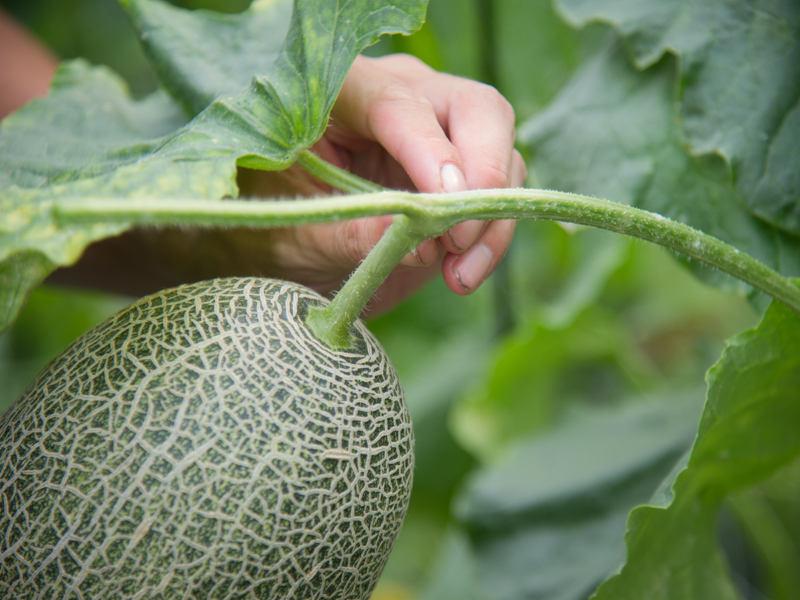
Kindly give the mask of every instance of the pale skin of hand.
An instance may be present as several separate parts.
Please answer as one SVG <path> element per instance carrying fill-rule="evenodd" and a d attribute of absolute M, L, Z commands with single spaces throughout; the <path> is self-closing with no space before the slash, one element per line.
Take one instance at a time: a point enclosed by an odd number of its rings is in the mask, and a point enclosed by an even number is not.
<path fill-rule="evenodd" d="M 509 104 L 491 87 L 435 71 L 410 56 L 394 55 L 377 59 L 359 57 L 350 70 L 333 111 L 328 131 L 313 149 L 325 159 L 388 187 L 436 193 L 485 188 L 516 187 L 524 183 L 526 166 L 514 148 L 514 114 Z M 241 229 L 230 230 L 138 229 L 91 246 L 75 266 L 57 271 L 51 280 L 137 295 L 204 278 L 239 275 L 262 275 L 291 279 L 328 294 L 335 291 L 364 258 L 391 222 L 391 217 L 375 217 L 335 223 L 261 231 Z M 476 290 L 502 259 L 513 236 L 514 221 L 472 222 L 461 223 L 437 239 L 424 241 L 414 253 L 409 253 L 377 293 L 367 312 L 377 314 L 402 300 L 441 271 L 448 288 L 463 296 Z M 18 107 L 22 100 L 44 93 L 57 64 L 55 58 L 0 12 L 0 54 L 26 63 L 26 69 L 11 72 L 0 63 L 0 79 L 7 82 L 12 74 L 18 77 L 0 90 L 24 90 L 13 95 L 0 91 L 0 108 L 8 112 Z M 241 170 L 239 180 L 242 196 L 311 195 L 332 191 L 295 167 L 281 174 Z"/>

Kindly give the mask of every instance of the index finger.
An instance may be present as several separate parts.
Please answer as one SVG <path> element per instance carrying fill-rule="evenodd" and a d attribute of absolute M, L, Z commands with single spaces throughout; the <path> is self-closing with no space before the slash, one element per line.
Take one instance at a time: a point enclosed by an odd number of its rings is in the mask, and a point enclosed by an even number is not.
<path fill-rule="evenodd" d="M 343 86 L 332 114 L 334 121 L 344 125 L 355 134 L 377 142 L 405 169 L 418 191 L 430 193 L 465 191 L 467 187 L 463 163 L 458 150 L 447 136 L 429 99 L 414 86 L 408 85 L 390 69 L 384 68 L 385 62 L 377 63 L 375 59 L 359 56 L 353 65 Z"/>
<path fill-rule="evenodd" d="M 524 165 L 515 155 L 515 113 L 509 102 L 493 87 L 474 81 L 436 72 L 409 57 L 394 55 L 383 59 L 388 70 L 406 84 L 415 87 L 430 101 L 440 123 L 461 157 L 467 189 L 505 188 L 525 180 Z M 450 253 L 463 253 L 482 235 L 483 227 L 480 223 L 469 221 L 456 226 L 440 238 L 440 242 Z"/>

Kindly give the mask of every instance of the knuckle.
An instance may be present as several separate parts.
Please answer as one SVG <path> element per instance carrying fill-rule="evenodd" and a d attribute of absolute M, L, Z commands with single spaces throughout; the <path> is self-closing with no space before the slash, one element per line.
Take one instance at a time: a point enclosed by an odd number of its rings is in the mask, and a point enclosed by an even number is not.
<path fill-rule="evenodd" d="M 398 68 L 407 69 L 413 69 L 430 68 L 422 60 L 410 54 L 404 53 L 395 53 L 376 59 L 389 63 Z"/>
<path fill-rule="evenodd" d="M 341 264 L 349 266 L 356 266 L 362 261 L 378 240 L 373 240 L 373 230 L 369 225 L 369 219 L 358 219 L 342 222 L 336 231 L 334 246 L 337 260 Z"/>
<path fill-rule="evenodd" d="M 479 178 L 481 187 L 492 188 L 506 188 L 510 186 L 510 180 L 509 165 L 497 158 L 486 157 L 480 168 Z"/>
<path fill-rule="evenodd" d="M 336 254 L 337 262 L 347 265 L 354 264 L 358 264 L 362 258 L 361 254 L 360 241 L 362 233 L 362 226 L 356 221 L 348 221 L 340 224 L 336 231 L 334 246 Z"/>
<path fill-rule="evenodd" d="M 390 108 L 396 111 L 398 103 L 403 107 L 409 107 L 417 109 L 421 108 L 428 109 L 432 106 L 429 100 L 420 92 L 410 87 L 399 81 L 394 81 L 384 86 L 377 99 L 378 103 L 384 109 Z"/>
<path fill-rule="evenodd" d="M 433 112 L 433 107 L 430 101 L 421 93 L 398 81 L 392 81 L 381 88 L 372 102 L 368 103 L 366 118 L 372 129 L 378 126 L 388 118 L 406 113 Z"/>
<path fill-rule="evenodd" d="M 513 125 L 515 121 L 515 113 L 513 108 L 509 101 L 493 86 L 486 84 L 479 84 L 476 94 L 477 100 L 487 107 L 487 109 L 501 115 L 506 120 Z"/>

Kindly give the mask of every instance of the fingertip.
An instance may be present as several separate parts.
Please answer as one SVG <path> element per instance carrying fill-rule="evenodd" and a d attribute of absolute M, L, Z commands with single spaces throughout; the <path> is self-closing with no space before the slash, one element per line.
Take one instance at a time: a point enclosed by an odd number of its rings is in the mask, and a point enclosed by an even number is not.
<path fill-rule="evenodd" d="M 467 251 L 462 254 L 449 253 L 443 262 L 442 274 L 446 284 L 455 293 L 461 295 L 468 295 L 475 291 L 491 274 L 505 255 L 510 244 L 516 224 L 513 220 L 490 221 L 478 239 Z"/>
<path fill-rule="evenodd" d="M 428 267 L 434 264 L 438 258 L 439 252 L 437 241 L 434 239 L 429 239 L 424 241 L 412 251 L 405 255 L 400 264 L 410 267 Z"/>
<path fill-rule="evenodd" d="M 495 255 L 490 247 L 480 242 L 475 244 L 466 252 L 460 256 L 448 255 L 443 266 L 443 275 L 448 286 L 451 290 L 460 295 L 467 295 L 473 293 L 491 273 L 495 265 Z"/>
<path fill-rule="evenodd" d="M 447 162 L 440 168 L 441 186 L 441 190 L 446 193 L 454 193 L 468 190 L 465 176 L 463 172 L 458 166 L 451 162 Z"/>
<path fill-rule="evenodd" d="M 463 296 L 469 295 L 472 292 L 464 288 L 455 273 L 453 267 L 455 262 L 459 255 L 448 253 L 445 257 L 442 263 L 442 274 L 443 280 L 449 289 L 455 294 Z"/>
<path fill-rule="evenodd" d="M 440 237 L 440 241 L 447 251 L 456 254 L 462 254 L 470 248 L 475 241 L 479 239 L 486 226 L 486 222 L 473 220 L 463 222 L 456 225 Z"/>

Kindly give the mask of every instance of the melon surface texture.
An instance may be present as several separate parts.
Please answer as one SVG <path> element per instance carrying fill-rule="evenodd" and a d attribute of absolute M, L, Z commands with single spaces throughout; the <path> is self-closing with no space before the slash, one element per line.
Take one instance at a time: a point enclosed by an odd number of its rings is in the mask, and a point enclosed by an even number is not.
<path fill-rule="evenodd" d="M 410 419 L 394 368 L 375 339 L 360 322 L 353 326 L 353 348 L 335 352 L 316 339 L 301 319 L 310 307 L 326 302 L 308 289 L 282 281 L 245 278 L 217 280 L 183 286 L 142 299 L 80 338 L 45 369 L 12 408 L 0 418 L 0 485 L 3 505 L 0 520 L 0 597 L 4 599 L 95 600 L 136 599 L 366 599 L 375 587 L 402 524 L 411 490 L 413 466 L 413 436 Z"/>

